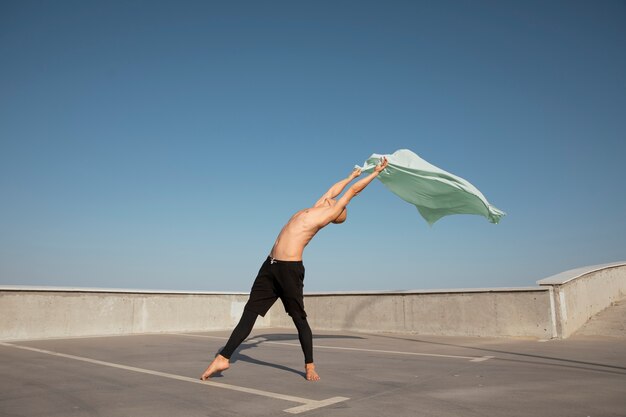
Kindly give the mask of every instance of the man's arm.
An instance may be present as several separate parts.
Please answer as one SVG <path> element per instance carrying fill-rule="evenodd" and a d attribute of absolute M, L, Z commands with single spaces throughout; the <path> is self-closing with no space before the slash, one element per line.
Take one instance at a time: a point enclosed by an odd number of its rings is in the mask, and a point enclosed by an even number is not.
<path fill-rule="evenodd" d="M 359 168 L 355 168 L 348 177 L 338 182 L 331 187 L 316 203 L 313 207 L 317 207 L 323 204 L 326 199 L 333 198 L 340 194 L 349 183 L 355 178 L 361 175 L 361 171 Z"/>
<path fill-rule="evenodd" d="M 370 175 L 360 180 L 352 185 L 337 202 L 338 203 L 324 211 L 323 224 L 325 225 L 337 218 L 345 208 L 353 197 L 357 195 L 378 176 L 379 173 L 386 168 L 388 163 L 387 159 L 383 157 Z"/>
<path fill-rule="evenodd" d="M 339 212 L 345 208 L 352 198 L 359 194 L 368 185 L 387 167 L 388 163 L 387 159 L 384 157 L 382 157 L 379 163 L 371 174 L 352 185 L 346 192 L 338 201 L 336 206 L 341 206 L 341 210 Z"/>

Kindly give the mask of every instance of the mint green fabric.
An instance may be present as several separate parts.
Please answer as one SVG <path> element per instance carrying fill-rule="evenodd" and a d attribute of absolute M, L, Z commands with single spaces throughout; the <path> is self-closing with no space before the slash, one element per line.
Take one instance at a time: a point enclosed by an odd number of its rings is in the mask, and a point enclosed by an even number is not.
<path fill-rule="evenodd" d="M 431 225 L 444 216 L 455 214 L 472 214 L 484 216 L 492 223 L 497 223 L 506 213 L 491 205 L 480 191 L 466 180 L 445 171 L 427 162 L 411 151 L 403 149 L 397 151 L 390 155 L 373 154 L 361 168 L 363 172 L 370 173 L 378 163 L 381 157 L 386 157 L 388 161 L 388 167 L 376 177 L 390 190 L 406 201 L 416 206 L 422 217 Z"/>

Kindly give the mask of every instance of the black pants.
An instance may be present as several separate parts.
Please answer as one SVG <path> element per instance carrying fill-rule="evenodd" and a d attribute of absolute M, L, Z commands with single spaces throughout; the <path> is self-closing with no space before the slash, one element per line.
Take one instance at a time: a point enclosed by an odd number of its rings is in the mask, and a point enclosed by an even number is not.
<path fill-rule="evenodd" d="M 248 302 L 244 308 L 244 312 L 240 321 L 233 331 L 226 345 L 219 354 L 229 359 L 235 350 L 251 332 L 258 315 L 264 316 L 277 299 L 281 299 L 286 311 L 291 317 L 298 331 L 299 339 L 305 358 L 305 363 L 313 363 L 312 344 L 312 333 L 306 318 L 306 313 L 304 309 L 303 294 L 304 267 L 301 261 L 280 261 L 268 257 L 261 267 L 253 285 Z"/>

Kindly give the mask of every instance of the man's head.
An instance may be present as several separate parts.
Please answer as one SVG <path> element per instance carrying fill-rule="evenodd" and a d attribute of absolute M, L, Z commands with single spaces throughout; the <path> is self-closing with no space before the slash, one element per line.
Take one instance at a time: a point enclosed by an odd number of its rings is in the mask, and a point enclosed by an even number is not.
<path fill-rule="evenodd" d="M 344 223 L 347 217 L 347 208 L 344 208 L 337 218 L 331 222 L 334 224 L 339 224 Z"/>
<path fill-rule="evenodd" d="M 344 207 L 344 208 L 340 214 L 331 222 L 335 224 L 339 224 L 344 223 L 347 217 L 347 207 Z M 332 207 L 336 205 L 338 200 L 330 198 L 326 200 L 327 204 Z"/>

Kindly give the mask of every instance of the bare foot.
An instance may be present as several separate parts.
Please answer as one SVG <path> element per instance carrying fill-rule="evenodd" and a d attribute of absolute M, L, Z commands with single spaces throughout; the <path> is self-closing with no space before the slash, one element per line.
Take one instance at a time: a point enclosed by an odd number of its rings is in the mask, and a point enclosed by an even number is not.
<path fill-rule="evenodd" d="M 200 379 L 202 380 L 206 380 L 214 374 L 229 369 L 229 361 L 230 360 L 219 354 L 218 354 L 205 371 L 202 375 Z"/>
<path fill-rule="evenodd" d="M 312 363 L 308 363 L 310 364 L 305 364 L 306 378 L 309 381 L 319 381 L 320 377 L 315 370 L 315 365 Z"/>

